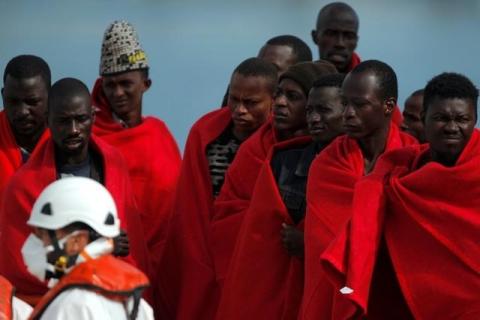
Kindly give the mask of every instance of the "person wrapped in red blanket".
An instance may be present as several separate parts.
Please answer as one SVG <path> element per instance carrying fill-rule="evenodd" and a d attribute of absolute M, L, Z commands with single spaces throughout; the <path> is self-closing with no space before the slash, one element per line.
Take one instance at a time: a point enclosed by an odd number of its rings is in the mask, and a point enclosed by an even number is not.
<path fill-rule="evenodd" d="M 344 77 L 341 73 L 321 76 L 314 84 L 309 94 L 306 109 L 306 117 L 310 136 L 295 138 L 274 145 L 264 163 L 257 179 L 250 205 L 244 218 L 223 290 L 222 297 L 217 315 L 217 319 L 297 319 L 303 291 L 303 224 L 306 206 L 305 193 L 308 170 L 313 158 L 336 137 L 342 133 L 342 117 L 343 107 L 340 91 Z"/>
<path fill-rule="evenodd" d="M 409 312 L 414 319 L 460 319 L 471 320 L 480 318 L 480 252 L 479 248 L 480 234 L 480 132 L 476 129 L 478 90 L 467 77 L 453 73 L 444 73 L 435 77 L 427 84 L 424 94 L 424 118 L 426 138 L 430 145 L 412 146 L 390 152 L 380 159 L 373 173 L 358 183 L 355 190 L 354 211 L 350 225 L 322 256 L 322 262 L 338 289 L 343 288 L 346 297 L 357 307 L 359 316 L 367 315 L 368 319 L 394 319 L 397 314 Z M 400 291 L 406 302 L 403 310 L 378 307 L 393 304 L 385 294 L 376 294 L 385 284 L 375 280 L 384 278 L 389 271 L 398 279 Z M 380 256 L 382 249 L 391 260 L 390 270 L 381 265 Z"/>
<path fill-rule="evenodd" d="M 214 215 L 212 219 L 211 241 L 217 279 L 221 285 L 226 275 L 230 259 L 233 252 L 239 230 L 245 213 L 248 208 L 258 174 L 273 144 L 282 141 L 307 134 L 307 128 L 305 114 L 305 107 L 309 91 L 314 81 L 319 77 L 326 74 L 336 73 L 336 68 L 330 63 L 325 61 L 300 63 L 290 67 L 280 78 L 273 111 L 273 117 L 241 146 L 235 159 L 227 172 L 224 185 L 215 201 Z"/>
<path fill-rule="evenodd" d="M 347 302 L 330 283 L 320 266 L 320 255 L 336 237 L 340 230 L 351 217 L 353 193 L 355 183 L 374 168 L 376 161 L 384 152 L 415 143 L 415 138 L 401 132 L 391 120 L 391 115 L 396 106 L 397 94 L 397 78 L 392 68 L 381 61 L 369 60 L 361 63 L 347 75 L 342 88 L 345 107 L 343 118 L 346 135 L 338 138 L 320 153 L 311 165 L 307 187 L 307 212 L 305 222 L 305 286 L 300 319 L 330 319 L 335 316 L 335 312 L 346 313 L 351 311 Z"/>
<path fill-rule="evenodd" d="M 16 287 L 18 296 L 30 304 L 35 304 L 47 290 L 46 283 L 41 282 L 30 274 L 25 267 L 21 253 L 22 247 L 30 232 L 27 222 L 32 206 L 37 197 L 46 186 L 57 179 L 79 176 L 87 177 L 103 183 L 111 193 L 117 204 L 122 229 L 127 233 L 116 238 L 116 255 L 124 256 L 126 260 L 144 271 L 149 272 L 144 239 L 140 219 L 131 190 L 127 169 L 121 154 L 115 149 L 94 136 L 90 135 L 94 118 L 88 88 L 77 79 L 67 78 L 58 81 L 50 91 L 48 114 L 48 122 L 52 137 L 38 145 L 28 162 L 20 168 L 10 181 L 5 190 L 0 211 L 1 220 L 0 231 L 0 272 Z"/>
<path fill-rule="evenodd" d="M 210 246 L 210 224 L 213 214 L 213 202 L 221 188 L 226 170 L 234 159 L 239 146 L 269 118 L 277 82 L 277 69 L 270 63 L 258 58 L 250 58 L 239 64 L 233 72 L 230 80 L 228 106 L 204 115 L 192 126 L 187 141 L 174 204 L 174 211 L 169 230 L 165 253 L 161 261 L 158 279 L 164 293 L 165 304 L 162 316 L 167 319 L 213 319 L 218 298 L 218 289 Z"/>
<path fill-rule="evenodd" d="M 100 68 L 100 77 L 95 83 L 92 94 L 96 115 L 93 132 L 121 152 L 127 163 L 134 195 L 141 214 L 142 223 L 148 249 L 151 254 L 152 269 L 155 269 L 161 256 L 165 242 L 169 220 L 171 216 L 172 203 L 181 162 L 179 150 L 175 141 L 164 122 L 154 117 L 142 117 L 142 97 L 152 84 L 149 75 L 149 67 L 146 55 L 139 42 L 137 32 L 131 24 L 125 21 L 115 21 L 106 29 L 103 40 Z M 150 279 L 153 284 L 155 279 Z"/>
<path fill-rule="evenodd" d="M 51 73 L 48 64 L 39 57 L 31 55 L 19 55 L 9 61 L 4 71 L 2 95 L 4 110 L 0 112 L 0 195 L 11 177 L 28 158 L 30 154 L 41 139 L 47 138 L 48 134 L 46 130 L 46 112 L 48 96 L 48 91 L 51 85 Z"/>

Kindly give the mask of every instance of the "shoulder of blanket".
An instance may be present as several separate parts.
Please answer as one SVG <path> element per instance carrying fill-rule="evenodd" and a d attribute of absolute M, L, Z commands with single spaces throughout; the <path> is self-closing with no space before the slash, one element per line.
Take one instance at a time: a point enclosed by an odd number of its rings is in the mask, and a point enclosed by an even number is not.
<path fill-rule="evenodd" d="M 97 149 L 105 159 L 106 163 L 113 164 L 111 163 L 119 164 L 126 168 L 126 161 L 121 151 L 98 136 L 92 133 L 91 137 L 91 141 L 93 145 L 93 147 Z"/>
<path fill-rule="evenodd" d="M 218 122 L 223 123 L 231 120 L 231 110 L 227 107 L 217 109 L 209 112 L 200 117 L 193 125 L 191 131 L 205 128 L 209 128 L 211 126 L 218 126 Z"/>
<path fill-rule="evenodd" d="M 379 158 L 371 175 L 376 176 L 383 176 L 395 168 L 400 167 L 410 167 L 413 161 L 417 158 L 419 154 L 426 150 L 429 147 L 425 144 L 423 145 L 415 144 L 411 144 L 403 147 L 386 152 Z"/>
<path fill-rule="evenodd" d="M 205 146 L 218 137 L 227 127 L 231 121 L 231 111 L 226 107 L 223 108 L 214 110 L 200 117 L 192 126 L 189 132 L 185 146 L 184 156 L 193 148 L 199 148 L 203 154 Z"/>
<path fill-rule="evenodd" d="M 241 144 L 237 154 L 245 153 L 245 152 L 253 154 L 264 153 L 264 155 L 261 155 L 261 158 L 265 158 L 268 152 L 275 142 L 275 135 L 272 121 L 268 120 L 265 124 L 263 124 L 260 128 Z"/>
<path fill-rule="evenodd" d="M 402 141 L 403 146 L 413 145 L 417 145 L 419 144 L 416 138 L 409 134 L 405 133 L 401 131 L 399 133 L 401 141 Z"/>
<path fill-rule="evenodd" d="M 311 136 L 302 136 L 300 137 L 296 137 L 285 141 L 279 142 L 273 145 L 268 155 L 267 159 L 271 160 L 276 156 L 280 154 L 285 155 L 292 153 L 301 153 L 306 147 L 312 143 L 312 139 Z"/>

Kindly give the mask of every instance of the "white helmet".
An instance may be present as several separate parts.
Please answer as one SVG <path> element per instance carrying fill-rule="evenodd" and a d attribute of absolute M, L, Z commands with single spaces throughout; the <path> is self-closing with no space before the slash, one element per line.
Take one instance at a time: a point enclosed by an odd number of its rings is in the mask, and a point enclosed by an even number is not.
<path fill-rule="evenodd" d="M 102 236 L 110 238 L 115 237 L 119 235 L 120 225 L 114 200 L 106 188 L 99 183 L 91 179 L 82 177 L 70 177 L 58 180 L 52 183 L 43 190 L 37 199 L 33 207 L 32 212 L 27 224 L 31 226 L 52 230 L 60 229 L 72 223 L 81 222 L 89 226 Z"/>

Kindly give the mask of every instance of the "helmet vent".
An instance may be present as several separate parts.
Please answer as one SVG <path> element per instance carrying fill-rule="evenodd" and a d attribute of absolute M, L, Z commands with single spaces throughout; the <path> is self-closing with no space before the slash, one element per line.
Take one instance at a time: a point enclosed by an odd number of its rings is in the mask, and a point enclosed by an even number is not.
<path fill-rule="evenodd" d="M 50 202 L 47 202 L 42 208 L 40 212 L 43 214 L 51 216 L 52 215 L 51 204 Z"/>
<path fill-rule="evenodd" d="M 112 213 L 109 212 L 107 215 L 106 219 L 104 223 L 106 225 L 114 225 L 115 221 L 115 219 Z"/>

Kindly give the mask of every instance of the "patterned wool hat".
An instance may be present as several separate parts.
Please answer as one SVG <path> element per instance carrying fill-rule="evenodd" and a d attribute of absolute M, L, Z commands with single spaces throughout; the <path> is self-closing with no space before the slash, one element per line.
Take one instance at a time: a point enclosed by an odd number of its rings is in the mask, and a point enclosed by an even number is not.
<path fill-rule="evenodd" d="M 147 57 L 139 42 L 138 35 L 133 26 L 128 21 L 115 21 L 107 28 L 104 34 L 102 45 L 100 67 L 100 74 L 101 76 L 133 70 L 148 69 L 148 64 Z"/>

